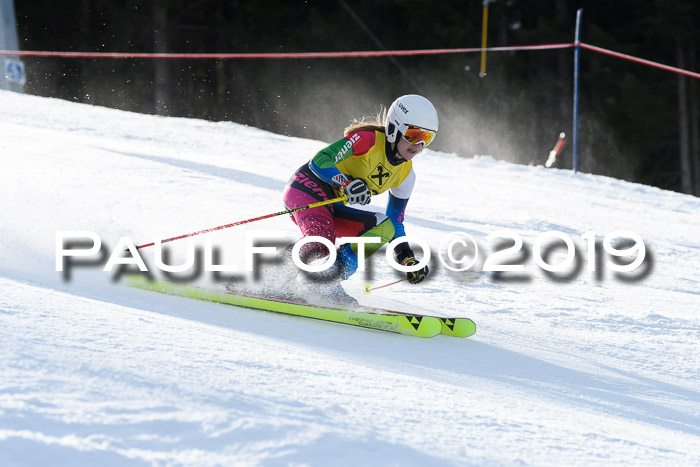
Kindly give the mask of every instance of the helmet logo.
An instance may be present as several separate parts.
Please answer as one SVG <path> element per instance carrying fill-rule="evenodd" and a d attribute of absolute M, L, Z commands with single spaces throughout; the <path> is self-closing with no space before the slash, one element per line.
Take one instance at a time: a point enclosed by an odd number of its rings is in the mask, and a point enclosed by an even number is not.
<path fill-rule="evenodd" d="M 398 106 L 406 115 L 409 111 L 408 110 L 403 104 L 399 102 L 398 105 Z"/>

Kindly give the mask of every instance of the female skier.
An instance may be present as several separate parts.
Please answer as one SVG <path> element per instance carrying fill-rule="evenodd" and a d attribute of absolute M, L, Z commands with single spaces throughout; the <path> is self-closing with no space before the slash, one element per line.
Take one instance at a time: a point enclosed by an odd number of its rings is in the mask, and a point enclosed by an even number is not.
<path fill-rule="evenodd" d="M 284 203 L 290 209 L 345 195 L 347 204 L 340 202 L 293 213 L 293 219 L 304 236 L 320 236 L 334 243 L 337 237 L 380 237 L 382 243 L 366 244 L 365 255 L 369 256 L 386 243 L 405 234 L 403 223 L 405 210 L 416 180 L 411 160 L 432 142 L 438 129 L 438 115 L 430 101 L 420 95 L 407 95 L 397 98 L 388 110 L 383 123 L 381 114 L 375 123 L 356 122 L 345 130 L 343 138 L 320 151 L 291 177 L 284 191 Z M 338 249 L 336 262 L 329 273 L 343 280 L 351 276 L 358 268 L 357 244 L 344 244 Z M 330 254 L 322 243 L 312 242 L 304 244 L 299 253 L 301 259 L 306 264 Z M 389 197 L 385 215 L 355 208 L 349 205 L 368 205 L 372 196 L 389 190 Z M 418 263 L 408 243 L 401 243 L 395 249 L 397 263 L 410 267 Z M 416 271 L 407 273 L 407 280 L 413 284 L 421 282 L 429 272 L 426 266 Z M 329 298 L 341 300 L 348 298 L 338 281 L 335 288 L 325 289 Z"/>

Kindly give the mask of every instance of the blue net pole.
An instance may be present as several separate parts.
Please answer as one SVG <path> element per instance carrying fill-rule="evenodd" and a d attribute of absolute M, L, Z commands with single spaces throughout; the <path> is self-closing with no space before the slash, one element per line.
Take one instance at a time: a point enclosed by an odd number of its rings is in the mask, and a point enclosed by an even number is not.
<path fill-rule="evenodd" d="M 574 50 L 574 85 L 573 108 L 573 168 L 575 174 L 578 170 L 578 118 L 579 96 L 579 70 L 580 48 L 580 34 L 581 18 L 583 9 L 581 8 L 577 11 Z"/>

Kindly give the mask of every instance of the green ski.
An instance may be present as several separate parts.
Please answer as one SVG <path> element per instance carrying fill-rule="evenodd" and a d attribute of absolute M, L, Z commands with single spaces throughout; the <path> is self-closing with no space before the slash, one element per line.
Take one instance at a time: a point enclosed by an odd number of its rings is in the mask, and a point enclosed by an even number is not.
<path fill-rule="evenodd" d="M 433 337 L 441 333 L 446 324 L 438 318 L 429 316 L 407 314 L 386 310 L 348 305 L 319 306 L 272 298 L 210 290 L 192 286 L 165 281 L 152 281 L 140 275 L 128 275 L 125 282 L 128 286 L 179 296 L 286 314 L 368 328 L 418 337 Z"/>
<path fill-rule="evenodd" d="M 454 337 L 468 337 L 476 333 L 476 325 L 470 318 L 445 318 L 441 317 L 440 320 L 442 325 L 441 334 Z"/>

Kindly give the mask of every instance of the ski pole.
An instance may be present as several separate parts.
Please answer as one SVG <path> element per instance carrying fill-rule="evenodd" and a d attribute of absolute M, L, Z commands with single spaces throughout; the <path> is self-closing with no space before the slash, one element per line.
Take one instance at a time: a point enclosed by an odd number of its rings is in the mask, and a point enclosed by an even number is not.
<path fill-rule="evenodd" d="M 375 290 L 393 285 L 401 282 L 408 279 L 407 277 L 406 277 L 399 280 L 379 286 L 375 287 L 371 287 L 370 285 L 365 285 L 363 290 L 365 294 L 370 294 L 372 290 Z"/>
<path fill-rule="evenodd" d="M 185 238 L 207 233 L 228 228 L 269 218 L 300 211 L 330 204 L 346 200 L 345 196 L 339 197 L 287 210 L 258 217 L 232 223 L 191 233 L 161 240 L 161 243 L 165 243 Z M 154 246 L 155 242 L 152 242 L 135 247 L 138 249 Z"/>

